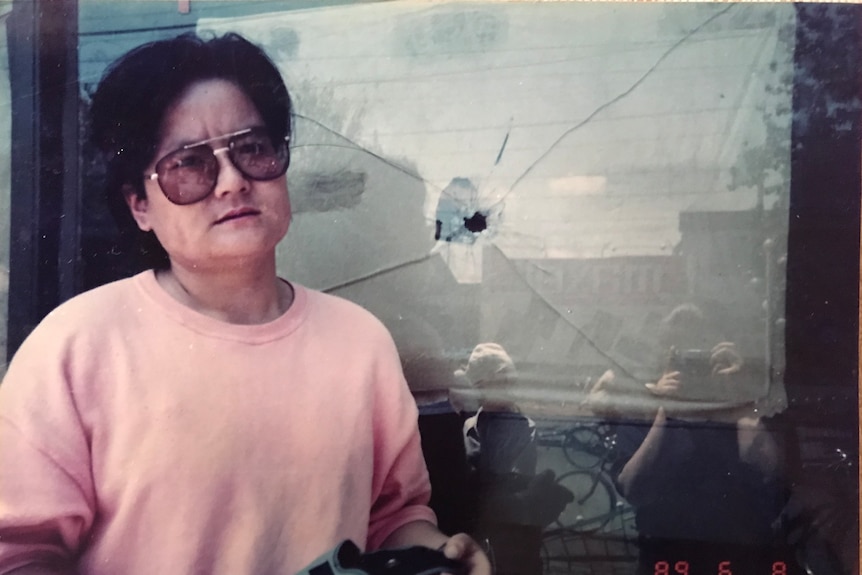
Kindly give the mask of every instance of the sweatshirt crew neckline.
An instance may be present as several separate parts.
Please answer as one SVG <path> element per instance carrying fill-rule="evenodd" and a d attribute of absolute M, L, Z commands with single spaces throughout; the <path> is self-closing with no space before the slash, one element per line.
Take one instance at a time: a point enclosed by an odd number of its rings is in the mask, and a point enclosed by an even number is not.
<path fill-rule="evenodd" d="M 155 307 L 174 321 L 196 332 L 206 336 L 251 344 L 263 344 L 287 336 L 301 325 L 308 313 L 308 292 L 305 287 L 291 282 L 294 293 L 293 302 L 286 312 L 272 321 L 261 324 L 234 324 L 211 317 L 189 308 L 175 299 L 158 283 L 154 270 L 148 270 L 138 274 L 132 278 L 136 286 Z"/>

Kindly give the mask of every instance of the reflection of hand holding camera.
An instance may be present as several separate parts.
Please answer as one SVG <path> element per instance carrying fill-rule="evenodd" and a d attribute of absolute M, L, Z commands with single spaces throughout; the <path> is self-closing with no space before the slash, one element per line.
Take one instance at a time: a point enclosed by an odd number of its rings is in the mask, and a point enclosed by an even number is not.
<path fill-rule="evenodd" d="M 691 349 L 679 350 L 672 347 L 668 365 L 667 372 L 678 371 L 683 381 L 688 382 L 708 377 L 712 374 L 712 357 L 713 353 L 711 350 L 695 349 Z"/>
<path fill-rule="evenodd" d="M 721 342 L 712 348 L 711 352 L 710 361 L 712 368 L 711 375 L 729 375 L 737 373 L 741 370 L 743 363 L 742 357 L 738 353 L 734 344 L 730 342 Z"/>
<path fill-rule="evenodd" d="M 671 348 L 664 377 L 650 390 L 654 393 L 664 390 L 663 395 L 678 395 L 682 397 L 700 397 L 704 395 L 711 396 L 719 390 L 715 386 L 721 378 L 738 373 L 742 367 L 742 359 L 732 342 L 722 342 L 709 349 L 685 349 Z"/>
<path fill-rule="evenodd" d="M 318 572 L 342 575 L 412 575 L 418 573 L 429 575 L 446 574 L 467 575 L 469 566 L 462 561 L 448 558 L 442 551 L 420 546 L 414 546 L 385 549 L 364 553 L 352 540 L 344 540 L 334 548 L 314 561 L 298 574 L 305 575 Z"/>
<path fill-rule="evenodd" d="M 678 371 L 684 380 L 689 379 L 706 378 L 710 376 L 735 374 L 741 370 L 743 362 L 733 343 L 729 342 L 723 342 L 716 344 L 711 350 L 699 349 L 683 349 L 671 348 L 667 371 Z"/>

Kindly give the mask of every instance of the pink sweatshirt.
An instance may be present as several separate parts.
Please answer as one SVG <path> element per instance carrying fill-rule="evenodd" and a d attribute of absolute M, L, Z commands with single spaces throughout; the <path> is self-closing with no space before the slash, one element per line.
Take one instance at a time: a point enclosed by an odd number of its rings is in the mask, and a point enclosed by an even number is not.
<path fill-rule="evenodd" d="M 18 351 L 0 388 L 0 574 L 37 559 L 76 558 L 81 574 L 132 575 L 175 574 L 290 575 L 344 538 L 374 549 L 397 527 L 414 520 L 435 520 L 427 504 L 430 488 L 418 438 L 416 409 L 403 377 L 395 348 L 385 328 L 366 311 L 346 301 L 296 286 L 295 302 L 285 315 L 266 325 L 242 326 L 222 323 L 180 305 L 161 289 L 151 271 L 91 291 L 60 306 L 43 321 Z"/>

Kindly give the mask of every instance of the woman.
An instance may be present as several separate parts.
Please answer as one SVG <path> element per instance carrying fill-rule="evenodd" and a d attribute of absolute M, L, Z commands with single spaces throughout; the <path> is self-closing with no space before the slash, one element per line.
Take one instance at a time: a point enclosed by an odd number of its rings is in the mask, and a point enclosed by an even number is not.
<path fill-rule="evenodd" d="M 108 182 L 113 201 L 123 201 L 137 228 L 150 237 L 148 254 L 161 254 L 156 269 L 92 290 L 60 306 L 40 324 L 16 354 L 0 392 L 0 573 L 148 574 L 157 573 L 292 574 L 345 538 L 367 549 L 420 545 L 443 549 L 447 557 L 462 559 L 474 575 L 491 573 L 488 561 L 473 540 L 462 534 L 449 538 L 435 528 L 416 423 L 416 410 L 403 379 L 395 347 L 383 326 L 358 306 L 281 280 L 276 274 L 275 247 L 290 227 L 291 211 L 285 176 L 289 161 L 290 97 L 277 70 L 261 50 L 235 34 L 206 41 L 188 35 L 139 47 L 110 67 L 93 97 L 91 120 L 94 140 L 108 156 Z"/>

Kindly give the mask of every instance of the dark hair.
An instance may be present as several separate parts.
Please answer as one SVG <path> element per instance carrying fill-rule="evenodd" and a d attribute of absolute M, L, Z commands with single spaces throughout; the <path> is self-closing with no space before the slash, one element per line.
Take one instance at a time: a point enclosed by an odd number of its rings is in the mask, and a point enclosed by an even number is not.
<path fill-rule="evenodd" d="M 123 188 L 129 185 L 139 197 L 145 195 L 143 175 L 146 165 L 152 161 L 159 142 L 161 125 L 167 109 L 194 83 L 211 79 L 224 79 L 237 85 L 253 103 L 274 140 L 290 136 L 292 107 L 288 91 L 277 68 L 262 49 L 235 33 L 205 40 L 190 32 L 171 39 L 148 43 L 132 50 L 117 60 L 107 69 L 92 97 L 89 126 L 91 140 L 104 154 L 106 166 L 105 193 L 108 206 L 118 226 L 122 241 L 134 240 L 138 252 L 148 267 L 165 268 L 169 266 L 168 256 L 152 232 L 143 233 L 137 227 L 124 201 Z"/>
<path fill-rule="evenodd" d="M 701 305 L 697 305 L 689 302 L 678 305 L 661 321 L 660 337 L 664 347 L 674 346 L 680 349 L 687 348 L 711 349 L 714 345 L 726 339 L 722 336 L 717 320 L 713 318 L 713 314 L 706 313 Z"/>

